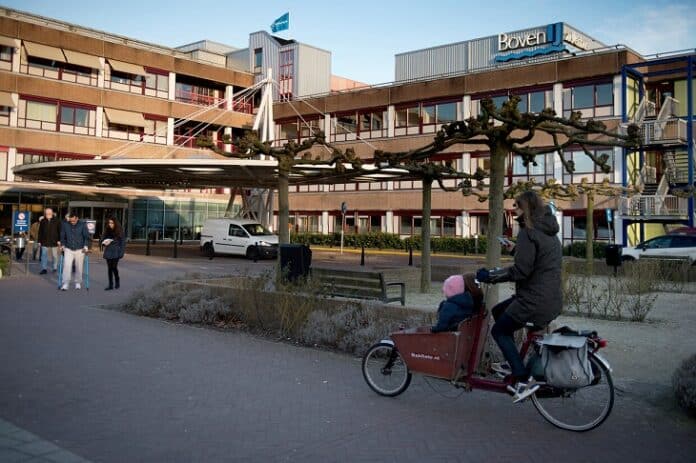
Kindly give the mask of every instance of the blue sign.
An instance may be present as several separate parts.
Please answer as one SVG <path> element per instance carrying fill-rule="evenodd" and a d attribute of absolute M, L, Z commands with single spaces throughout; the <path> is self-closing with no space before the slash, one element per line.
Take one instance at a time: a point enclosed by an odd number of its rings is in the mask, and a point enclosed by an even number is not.
<path fill-rule="evenodd" d="M 13 224 L 14 224 L 13 228 L 15 233 L 26 232 L 29 230 L 30 222 L 30 212 L 26 211 L 21 211 L 17 210 L 19 211 L 14 211 L 14 217 Z"/>
<path fill-rule="evenodd" d="M 495 62 L 506 62 L 512 60 L 527 58 L 559 52 L 566 51 L 564 44 L 564 36 L 563 23 L 555 23 L 547 25 L 546 32 L 540 32 L 536 34 L 531 34 L 510 35 L 503 33 L 498 35 L 498 51 L 506 51 L 535 46 L 550 43 L 547 47 L 495 56 Z"/>
<path fill-rule="evenodd" d="M 289 11 L 280 17 L 275 20 L 271 25 L 271 31 L 275 33 L 280 31 L 289 29 Z"/>
<path fill-rule="evenodd" d="M 605 209 L 606 214 L 607 222 L 610 223 L 613 221 L 613 213 L 612 209 L 606 208 L 608 209 Z"/>

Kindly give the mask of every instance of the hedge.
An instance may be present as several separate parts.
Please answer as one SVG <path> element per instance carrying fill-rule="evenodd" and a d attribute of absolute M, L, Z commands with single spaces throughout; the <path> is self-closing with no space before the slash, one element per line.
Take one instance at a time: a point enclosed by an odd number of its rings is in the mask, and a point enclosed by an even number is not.
<path fill-rule="evenodd" d="M 344 246 L 350 248 L 359 248 L 364 247 L 370 249 L 387 249 L 408 250 L 410 246 L 415 250 L 422 250 L 422 241 L 419 235 L 403 239 L 396 234 L 377 232 L 360 234 L 344 234 Z M 463 254 L 476 254 L 476 242 L 474 238 L 439 237 L 431 238 L 431 252 L 447 252 Z M 332 247 L 340 247 L 340 232 L 326 235 L 307 233 L 291 234 L 290 243 Z M 478 237 L 478 254 L 485 254 L 487 249 L 485 237 Z"/>
<path fill-rule="evenodd" d="M 579 241 L 577 242 L 573 242 L 572 244 L 564 246 L 563 251 L 563 255 L 581 258 L 586 258 L 586 241 Z M 605 248 L 607 244 L 606 242 L 598 242 L 594 241 L 593 244 L 593 254 L 594 258 L 601 259 L 605 258 Z"/>

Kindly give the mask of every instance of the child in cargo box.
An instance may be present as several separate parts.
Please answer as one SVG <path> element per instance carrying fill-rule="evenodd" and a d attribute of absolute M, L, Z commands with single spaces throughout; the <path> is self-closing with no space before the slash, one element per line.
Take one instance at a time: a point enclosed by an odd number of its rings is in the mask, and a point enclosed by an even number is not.
<path fill-rule="evenodd" d="M 447 278 L 443 284 L 443 293 L 446 299 L 439 304 L 438 311 L 438 320 L 436 325 L 431 328 L 431 332 L 455 331 L 459 323 L 480 311 L 483 299 L 483 293 L 476 282 L 474 274 L 466 274 L 464 275 L 454 275 Z"/>

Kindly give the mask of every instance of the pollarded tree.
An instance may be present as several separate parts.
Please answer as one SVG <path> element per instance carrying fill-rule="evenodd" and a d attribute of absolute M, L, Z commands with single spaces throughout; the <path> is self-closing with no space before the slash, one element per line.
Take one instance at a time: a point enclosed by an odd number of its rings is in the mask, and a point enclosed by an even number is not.
<path fill-rule="evenodd" d="M 479 195 L 481 200 L 489 200 L 489 222 L 487 237 L 489 243 L 494 243 L 496 238 L 503 231 L 503 203 L 505 190 L 506 160 L 511 153 L 522 157 L 524 165 L 535 164 L 535 156 L 553 153 L 558 156 L 565 169 L 572 174 L 574 170 L 574 162 L 566 157 L 565 151 L 570 148 L 581 148 L 603 172 L 610 172 L 607 155 L 597 156 L 591 151 L 591 147 L 603 147 L 614 146 L 635 148 L 639 143 L 638 126 L 630 125 L 624 134 L 608 130 L 603 122 L 592 120 L 581 120 L 581 113 L 574 113 L 568 118 L 558 117 L 553 110 L 548 108 L 540 113 L 520 113 L 518 109 L 519 97 L 513 96 L 498 109 L 490 98 L 481 101 L 481 112 L 477 117 L 444 125 L 437 133 L 432 144 L 404 153 L 375 153 L 375 158 L 384 160 L 395 168 L 407 162 L 422 162 L 454 145 L 487 146 L 490 154 L 489 190 Z M 499 266 L 501 251 L 499 246 L 488 246 L 486 260 L 487 267 Z M 462 183 L 464 194 L 477 193 L 469 180 Z M 531 145 L 540 134 L 551 140 L 540 146 Z M 497 301 L 497 292 L 488 298 Z"/>

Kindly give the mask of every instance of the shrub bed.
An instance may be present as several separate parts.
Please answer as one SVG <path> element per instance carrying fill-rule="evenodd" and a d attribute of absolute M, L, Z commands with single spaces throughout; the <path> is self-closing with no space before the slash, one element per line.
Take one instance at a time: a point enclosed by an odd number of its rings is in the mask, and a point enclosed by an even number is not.
<path fill-rule="evenodd" d="M 136 291 L 125 303 L 110 308 L 140 315 L 187 323 L 211 325 L 221 328 L 241 328 L 256 334 L 294 341 L 305 345 L 329 347 L 350 353 L 360 355 L 373 344 L 401 326 L 415 326 L 432 324 L 434 314 L 392 305 L 387 306 L 378 302 L 331 298 L 323 296 L 311 283 L 284 286 L 277 291 L 270 273 L 259 277 L 236 277 L 232 279 L 208 279 L 161 282 L 149 288 Z"/>

